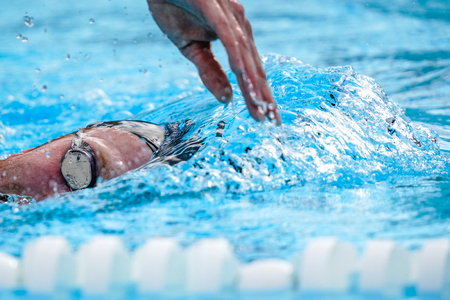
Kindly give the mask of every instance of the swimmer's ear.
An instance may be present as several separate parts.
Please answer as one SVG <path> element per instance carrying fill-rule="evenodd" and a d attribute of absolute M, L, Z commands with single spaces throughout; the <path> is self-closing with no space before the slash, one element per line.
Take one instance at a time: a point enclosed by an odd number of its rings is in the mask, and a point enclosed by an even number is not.
<path fill-rule="evenodd" d="M 183 55 L 195 64 L 203 83 L 208 89 L 221 103 L 231 103 L 233 95 L 232 88 L 227 76 L 218 62 L 215 58 L 211 50 L 211 46 L 210 42 L 199 42 L 195 41 L 190 43 L 184 47 L 180 49 Z"/>

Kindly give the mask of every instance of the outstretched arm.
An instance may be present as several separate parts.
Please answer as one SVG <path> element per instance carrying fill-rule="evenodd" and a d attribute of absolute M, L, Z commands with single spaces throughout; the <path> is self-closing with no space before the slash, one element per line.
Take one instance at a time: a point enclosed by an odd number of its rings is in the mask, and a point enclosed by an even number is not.
<path fill-rule="evenodd" d="M 149 7 L 156 22 L 161 29 L 179 49 L 185 57 L 192 61 L 197 67 L 201 78 L 206 87 L 214 94 L 219 101 L 226 103 L 232 101 L 232 91 L 230 83 L 225 73 L 213 55 L 210 42 L 218 38 L 221 40 L 228 54 L 230 65 L 236 76 L 251 116 L 257 120 L 262 121 L 267 117 L 281 125 L 281 119 L 269 87 L 266 78 L 253 38 L 250 24 L 244 14 L 244 10 L 241 4 L 235 0 L 147 0 Z"/>

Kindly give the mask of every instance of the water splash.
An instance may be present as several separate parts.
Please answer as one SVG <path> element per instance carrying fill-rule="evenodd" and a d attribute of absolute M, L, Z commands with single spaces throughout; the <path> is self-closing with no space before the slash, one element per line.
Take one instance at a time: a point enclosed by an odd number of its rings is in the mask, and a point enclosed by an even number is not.
<path fill-rule="evenodd" d="M 409 121 L 396 103 L 387 97 L 382 88 L 371 78 L 358 74 L 349 66 L 319 69 L 304 64 L 293 58 L 277 55 L 262 56 L 268 79 L 282 117 L 283 125 L 261 124 L 251 119 L 234 76 L 230 74 L 235 93 L 233 104 L 223 105 L 211 95 L 202 92 L 173 102 L 160 108 L 137 115 L 136 119 L 165 123 L 191 119 L 196 125 L 185 138 L 196 136 L 205 141 L 199 152 L 186 162 L 170 167 L 145 168 L 127 173 L 115 179 L 99 183 L 98 187 L 60 196 L 32 205 L 19 207 L 12 203 L 0 207 L 0 215 L 4 220 L 0 228 L 8 233 L 0 246 L 10 253 L 18 254 L 26 241 L 42 234 L 60 234 L 66 236 L 75 245 L 99 233 L 112 233 L 126 236 L 126 243 L 132 248 L 153 235 L 179 236 L 183 242 L 193 241 L 198 236 L 226 236 L 236 245 L 242 245 L 245 257 L 257 258 L 260 252 L 254 248 L 261 244 L 266 254 L 301 247 L 295 241 L 310 231 L 316 234 L 333 234 L 338 226 L 341 235 L 357 225 L 345 220 L 355 220 L 362 235 L 368 236 L 383 229 L 385 220 L 410 220 L 417 208 L 406 214 L 402 212 L 405 206 L 394 206 L 385 197 L 390 194 L 404 202 L 404 195 L 415 191 L 392 189 L 393 183 L 418 184 L 422 180 L 437 178 L 448 178 L 448 159 L 440 154 L 436 133 Z M 370 208 L 371 218 L 359 219 L 362 194 Z M 96 99 L 109 105 L 110 99 L 100 91 L 86 96 L 89 101 Z M 323 214 L 313 208 L 324 208 L 328 219 L 319 230 L 311 225 L 323 221 Z M 9 127 L 0 124 L 0 135 Z M 22 238 L 17 239 L 17 227 Z M 382 191 L 377 192 L 378 186 L 383 186 Z M 269 219 L 269 225 L 260 221 Z"/>
<path fill-rule="evenodd" d="M 203 150 L 181 167 L 163 168 L 156 174 L 152 172 L 137 175 L 144 177 L 146 182 L 160 182 L 157 187 L 150 187 L 161 194 L 179 193 L 187 187 L 192 192 L 207 190 L 212 186 L 224 192 L 244 193 L 300 185 L 308 182 L 338 185 L 372 183 L 400 176 L 415 176 L 446 175 L 447 160 L 441 157 L 436 135 L 433 131 L 408 121 L 400 107 L 388 98 L 380 86 L 371 78 L 358 74 L 350 66 L 330 68 L 321 70 L 302 63 L 293 58 L 276 55 L 263 56 L 269 82 L 279 105 L 284 124 L 278 127 L 271 124 L 259 125 L 249 119 L 241 93 L 235 92 L 235 109 L 242 118 L 236 117 L 231 106 L 219 106 L 214 99 L 201 96 L 184 99 L 141 118 L 155 122 L 173 121 L 177 119 L 192 118 L 192 112 L 197 112 L 195 116 L 199 137 L 207 139 Z M 219 120 L 224 120 L 227 124 L 221 139 L 217 139 L 213 133 Z"/>

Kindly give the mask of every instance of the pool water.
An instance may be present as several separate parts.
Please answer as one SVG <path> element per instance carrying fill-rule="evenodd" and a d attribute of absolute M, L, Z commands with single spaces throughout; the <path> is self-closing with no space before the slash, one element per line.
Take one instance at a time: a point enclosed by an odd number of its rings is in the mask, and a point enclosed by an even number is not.
<path fill-rule="evenodd" d="M 233 74 L 228 72 L 235 92 L 233 105 L 223 106 L 202 86 L 195 69 L 157 28 L 149 14 L 145 1 L 78 1 L 68 5 L 61 1 L 45 0 L 31 4 L 21 0 L 1 7 L 0 16 L 0 158 L 36 146 L 93 122 L 120 119 L 137 119 L 160 123 L 191 119 L 196 125 L 190 134 L 206 139 L 203 148 L 190 160 L 175 166 L 130 172 L 95 188 L 61 196 L 25 206 L 10 203 L 0 206 L 0 251 L 19 256 L 26 243 L 44 235 L 62 235 L 75 247 L 99 234 L 118 234 L 129 249 L 136 249 L 149 237 L 170 236 L 187 246 L 204 237 L 225 237 L 230 241 L 237 256 L 245 262 L 263 258 L 287 258 L 304 247 L 309 239 L 319 236 L 335 236 L 361 249 L 370 238 L 391 238 L 410 250 L 418 249 L 427 238 L 450 237 L 450 182 L 449 178 L 450 120 L 450 3 L 445 1 L 326 0 L 322 1 L 242 0 L 253 26 L 255 38 L 272 90 L 280 108 L 284 124 L 280 127 L 258 123 L 250 118 Z M 216 41 L 213 46 L 222 64 L 227 66 L 227 59 L 220 43 Z M 223 137 L 216 137 L 215 130 L 220 120 L 227 122 Z"/>

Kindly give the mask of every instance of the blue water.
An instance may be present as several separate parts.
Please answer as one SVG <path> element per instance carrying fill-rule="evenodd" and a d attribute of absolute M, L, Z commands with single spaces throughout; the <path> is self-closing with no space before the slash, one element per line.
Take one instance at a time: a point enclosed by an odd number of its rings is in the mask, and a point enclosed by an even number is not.
<path fill-rule="evenodd" d="M 450 183 L 449 178 L 450 123 L 450 2 L 443 1 L 326 0 L 322 1 L 242 0 L 252 24 L 269 82 L 282 114 L 284 126 L 262 125 L 250 119 L 232 72 L 228 75 L 235 89 L 234 105 L 222 106 L 202 86 L 194 67 L 182 57 L 155 25 L 148 12 L 145 1 L 78 1 L 67 5 L 64 1 L 44 0 L 36 3 L 20 0 L 2 5 L 0 19 L 0 158 L 32 147 L 96 121 L 131 118 L 161 123 L 191 118 L 196 124 L 193 132 L 206 139 L 205 145 L 191 160 L 173 167 L 131 172 L 91 189 L 50 199 L 27 206 L 0 205 L 0 251 L 19 256 L 25 243 L 43 235 L 63 235 L 76 247 L 95 235 L 104 233 L 120 235 L 129 249 L 137 248 L 150 236 L 172 236 L 185 246 L 204 237 L 225 237 L 231 242 L 238 257 L 244 261 L 271 257 L 288 258 L 313 237 L 334 235 L 361 248 L 369 238 L 391 238 L 411 250 L 417 249 L 427 238 L 450 237 Z M 228 68 L 225 53 L 220 43 L 216 41 L 213 46 L 221 62 Z M 227 123 L 222 139 L 215 136 L 216 123 L 222 119 Z"/>

